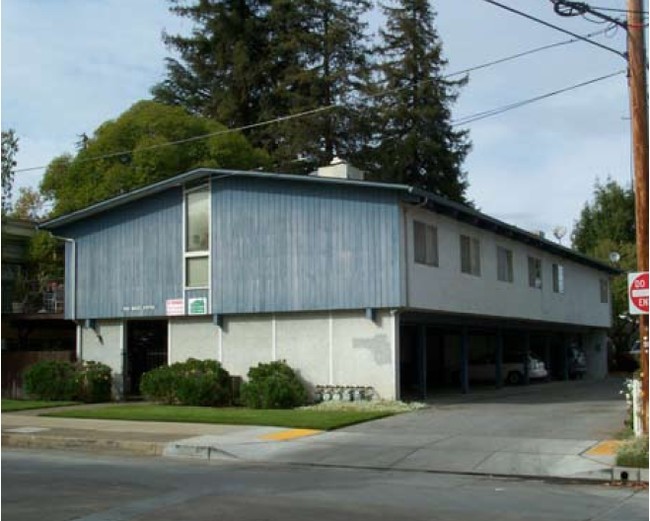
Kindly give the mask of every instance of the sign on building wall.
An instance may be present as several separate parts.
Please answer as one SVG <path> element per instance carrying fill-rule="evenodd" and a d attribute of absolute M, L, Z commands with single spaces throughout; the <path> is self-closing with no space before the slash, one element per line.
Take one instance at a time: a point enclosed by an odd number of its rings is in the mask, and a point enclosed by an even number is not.
<path fill-rule="evenodd" d="M 192 298 L 188 299 L 188 315 L 202 315 L 207 314 L 207 298 Z"/>
<path fill-rule="evenodd" d="M 650 290 L 648 272 L 628 273 L 628 289 L 629 313 L 635 315 L 648 314 L 649 304 L 649 294 Z"/>
<path fill-rule="evenodd" d="M 185 305 L 184 299 L 166 299 L 166 316 L 173 316 L 184 315 L 184 303 Z"/>

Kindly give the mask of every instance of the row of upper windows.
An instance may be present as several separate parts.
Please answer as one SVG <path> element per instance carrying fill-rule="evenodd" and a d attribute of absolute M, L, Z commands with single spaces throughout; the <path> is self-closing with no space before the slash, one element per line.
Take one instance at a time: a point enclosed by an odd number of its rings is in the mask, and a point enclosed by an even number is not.
<path fill-rule="evenodd" d="M 413 221 L 414 243 L 414 259 L 416 263 L 437 267 L 439 265 L 438 234 L 437 227 L 417 221 Z M 478 238 L 460 234 L 460 272 L 476 276 L 481 276 L 481 263 L 480 242 Z M 497 261 L 497 280 L 509 283 L 514 283 L 514 276 L 513 253 L 510 249 L 497 245 L 496 249 Z M 529 255 L 527 259 L 528 269 L 528 284 L 531 288 L 542 289 L 543 285 L 542 259 Z M 552 263 L 552 289 L 554 293 L 563 294 L 565 290 L 565 273 L 564 266 L 558 263 Z M 600 302 L 605 303 L 609 302 L 609 287 L 607 279 L 600 279 Z"/>

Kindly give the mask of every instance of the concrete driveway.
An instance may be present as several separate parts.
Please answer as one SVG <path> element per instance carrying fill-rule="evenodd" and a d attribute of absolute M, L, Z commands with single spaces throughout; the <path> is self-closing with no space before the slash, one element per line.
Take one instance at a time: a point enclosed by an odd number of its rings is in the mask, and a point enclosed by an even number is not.
<path fill-rule="evenodd" d="M 592 450 L 622 428 L 625 415 L 625 400 L 619 393 L 622 379 L 609 379 L 604 381 L 557 382 L 487 391 L 465 396 L 443 397 L 430 401 L 430 408 L 294 441 L 283 446 L 266 447 L 265 460 L 324 465 L 521 476 L 612 479 L 613 454 L 599 454 Z"/>

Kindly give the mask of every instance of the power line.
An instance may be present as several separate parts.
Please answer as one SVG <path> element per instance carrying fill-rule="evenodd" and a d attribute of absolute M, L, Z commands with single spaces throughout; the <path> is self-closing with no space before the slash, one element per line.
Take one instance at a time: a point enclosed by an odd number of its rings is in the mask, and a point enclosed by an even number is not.
<path fill-rule="evenodd" d="M 595 78 L 557 90 L 520 101 L 485 111 L 480 112 L 460 118 L 451 122 L 454 125 L 463 125 L 501 114 L 508 111 L 539 101 L 546 99 L 553 96 L 567 92 L 608 79 L 612 77 L 626 73 L 626 70 L 619 71 Z"/>
<path fill-rule="evenodd" d="M 203 140 L 208 138 L 242 131 L 313 115 L 342 107 L 339 103 L 314 109 L 243 126 L 222 130 L 169 142 L 161 143 L 140 148 L 138 151 L 155 149 Z M 609 28 L 582 35 L 578 35 L 574 38 L 553 43 L 527 50 L 451 73 L 444 75 L 443 79 L 464 74 L 503 63 L 545 50 L 570 44 L 608 32 Z M 76 158 L 77 162 L 87 162 L 132 155 L 135 150 L 124 150 L 116 152 L 85 158 Z M 427 79 L 416 83 L 367 96 L 366 101 L 411 88 L 415 85 L 420 85 L 436 81 L 436 79 Z M 20 173 L 45 169 L 50 165 L 42 165 L 17 169 L 13 172 Z"/>
<path fill-rule="evenodd" d="M 442 77 L 446 78 L 464 74 L 499 64 L 549 49 L 566 45 L 582 41 L 582 38 L 571 38 L 571 39 L 560 41 L 510 55 L 506 57 L 491 61 L 475 66 L 455 72 L 447 74 Z M 609 32 L 612 29 L 608 27 L 604 29 L 583 35 L 583 38 L 588 38 Z"/>
<path fill-rule="evenodd" d="M 609 47 L 567 30 L 536 17 L 503 4 L 495 1 L 496 0 L 482 0 L 485 2 L 495 6 L 531 20 L 548 27 L 569 35 L 596 46 L 613 53 L 627 60 L 626 54 Z"/>

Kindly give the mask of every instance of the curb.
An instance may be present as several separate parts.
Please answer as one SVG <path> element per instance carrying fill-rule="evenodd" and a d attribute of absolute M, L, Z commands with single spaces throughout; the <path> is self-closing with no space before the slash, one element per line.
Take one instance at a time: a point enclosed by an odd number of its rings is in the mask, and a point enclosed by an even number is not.
<path fill-rule="evenodd" d="M 121 441 L 106 439 L 96 439 L 40 435 L 8 434 L 2 434 L 2 447 L 38 449 L 78 450 L 91 452 L 100 451 L 126 453 L 133 455 L 148 456 L 162 456 L 167 444 L 163 443 L 125 440 Z"/>

